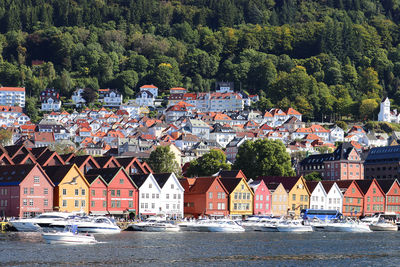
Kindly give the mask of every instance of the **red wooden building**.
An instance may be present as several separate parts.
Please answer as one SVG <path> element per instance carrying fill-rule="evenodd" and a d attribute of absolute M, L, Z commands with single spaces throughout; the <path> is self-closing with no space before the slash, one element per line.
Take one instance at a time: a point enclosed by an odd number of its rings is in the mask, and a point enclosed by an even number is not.
<path fill-rule="evenodd" d="M 184 217 L 191 216 L 197 217 L 202 216 L 226 216 L 229 214 L 228 207 L 228 193 L 218 177 L 200 177 L 202 178 L 197 178 L 191 186 L 189 186 L 189 182 L 185 179 L 180 180 L 181 183 L 185 190 L 184 195 Z"/>
<path fill-rule="evenodd" d="M 400 214 L 400 185 L 398 180 L 397 179 L 393 180 L 392 179 L 388 180 L 384 179 L 386 180 L 377 180 L 378 183 L 382 190 L 385 194 L 385 211 L 388 212 L 393 212 L 397 214 Z"/>
<path fill-rule="evenodd" d="M 125 215 L 132 214 L 136 215 L 138 210 L 138 189 L 137 187 L 123 167 L 115 168 L 92 169 L 87 172 L 87 176 L 94 175 L 100 175 L 107 184 L 107 209 L 108 213 L 115 215 Z"/>
<path fill-rule="evenodd" d="M 89 198 L 90 203 L 89 210 L 90 214 L 95 215 L 103 215 L 108 214 L 107 207 L 107 184 L 101 176 L 102 175 L 85 175 L 85 177 L 88 182 L 90 186 L 89 193 L 90 193 Z"/>
<path fill-rule="evenodd" d="M 363 202 L 363 210 L 362 215 L 372 215 L 378 212 L 383 212 L 385 211 L 384 206 L 385 208 L 385 195 L 375 179 L 371 180 L 357 180 L 355 181 L 361 190 L 364 197 Z"/>
<path fill-rule="evenodd" d="M 254 195 L 254 215 L 270 215 L 272 214 L 271 205 L 271 193 L 268 189 L 264 181 L 262 180 L 256 180 L 249 184 L 249 186 L 253 189 Z"/>
<path fill-rule="evenodd" d="M 355 181 L 354 179 L 347 188 L 348 189 L 344 192 L 343 207 L 343 212 L 342 212 L 344 216 L 349 216 L 358 217 L 362 215 L 363 213 L 363 203 L 364 197 L 363 193 Z M 342 189 L 341 185 L 338 187 Z"/>
<path fill-rule="evenodd" d="M 30 217 L 53 209 L 53 193 L 54 185 L 43 170 L 38 164 L 33 165 L 4 165 L 0 166 L 0 217 Z"/>

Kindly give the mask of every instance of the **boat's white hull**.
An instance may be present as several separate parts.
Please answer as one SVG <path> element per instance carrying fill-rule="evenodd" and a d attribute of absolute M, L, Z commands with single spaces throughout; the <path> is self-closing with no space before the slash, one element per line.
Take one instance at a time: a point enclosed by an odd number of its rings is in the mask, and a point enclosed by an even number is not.
<path fill-rule="evenodd" d="M 69 232 L 63 232 L 61 233 L 43 233 L 42 236 L 47 243 L 52 244 L 58 243 L 63 244 L 89 244 L 98 243 L 92 235 L 90 235 L 76 234 L 76 235 Z"/>
<path fill-rule="evenodd" d="M 324 231 L 331 232 L 371 232 L 371 230 L 368 225 L 329 225 L 329 224 L 324 227 Z"/>
<path fill-rule="evenodd" d="M 242 227 L 227 227 L 213 226 L 209 226 L 204 230 L 207 232 L 245 232 L 245 229 Z"/>
<path fill-rule="evenodd" d="M 141 228 L 142 230 L 140 231 L 149 232 L 179 232 L 180 230 L 179 226 L 145 226 Z"/>
<path fill-rule="evenodd" d="M 312 226 L 308 225 L 299 225 L 291 226 L 293 225 L 285 226 L 287 225 L 279 226 L 278 224 L 277 229 L 280 232 L 312 232 L 313 230 Z"/>
<path fill-rule="evenodd" d="M 387 224 L 372 224 L 368 227 L 373 231 L 398 231 L 398 227 L 397 225 Z"/>
<path fill-rule="evenodd" d="M 14 221 L 13 221 L 11 223 L 13 227 L 14 227 L 20 232 L 36 232 L 42 229 L 39 225 L 33 222 Z"/>
<path fill-rule="evenodd" d="M 113 228 L 111 227 L 101 227 L 79 226 L 78 224 L 78 231 L 80 232 L 87 233 L 106 234 L 116 234 L 121 232 L 121 229 L 118 227 Z"/>

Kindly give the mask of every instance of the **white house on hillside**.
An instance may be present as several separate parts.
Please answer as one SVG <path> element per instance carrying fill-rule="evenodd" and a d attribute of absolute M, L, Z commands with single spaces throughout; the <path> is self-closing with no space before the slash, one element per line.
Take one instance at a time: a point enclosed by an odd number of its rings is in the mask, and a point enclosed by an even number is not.
<path fill-rule="evenodd" d="M 396 109 L 392 111 L 390 109 L 390 101 L 388 97 L 386 97 L 380 104 L 380 111 L 378 115 L 378 121 L 390 122 L 399 123 L 400 121 L 400 113 L 398 113 L 397 109 Z"/>
<path fill-rule="evenodd" d="M 81 105 L 86 103 L 85 99 L 83 99 L 82 94 L 83 96 L 84 89 L 80 88 L 76 90 L 73 93 L 73 94 L 71 98 L 72 98 L 72 102 L 74 103 L 76 107 L 80 107 Z"/>

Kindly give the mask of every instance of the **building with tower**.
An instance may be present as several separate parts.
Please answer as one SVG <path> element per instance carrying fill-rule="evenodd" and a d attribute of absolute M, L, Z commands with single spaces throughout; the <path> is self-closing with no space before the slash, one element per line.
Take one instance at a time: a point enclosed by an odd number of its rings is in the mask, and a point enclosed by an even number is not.
<path fill-rule="evenodd" d="M 390 109 L 390 101 L 388 97 L 386 97 L 380 104 L 380 111 L 378 115 L 378 121 L 388 122 L 399 123 L 400 121 L 400 115 L 396 108 L 392 112 Z"/>

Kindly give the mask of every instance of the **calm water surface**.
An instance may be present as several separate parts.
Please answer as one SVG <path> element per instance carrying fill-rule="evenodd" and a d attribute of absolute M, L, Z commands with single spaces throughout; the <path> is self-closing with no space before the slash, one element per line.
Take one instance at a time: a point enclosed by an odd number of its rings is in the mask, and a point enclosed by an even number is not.
<path fill-rule="evenodd" d="M 400 266 L 400 232 L 392 233 L 375 232 L 371 233 L 325 233 L 321 232 L 301 233 L 259 233 L 255 232 L 237 233 L 163 233 L 124 232 L 116 235 L 97 235 L 96 239 L 102 243 L 91 245 L 55 245 L 45 244 L 39 233 L 6 233 L 0 234 L 0 266 L 78 266 L 132 266 L 136 265 L 147 266 L 245 266 L 249 265 L 258 266 Z"/>

